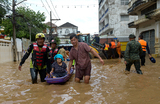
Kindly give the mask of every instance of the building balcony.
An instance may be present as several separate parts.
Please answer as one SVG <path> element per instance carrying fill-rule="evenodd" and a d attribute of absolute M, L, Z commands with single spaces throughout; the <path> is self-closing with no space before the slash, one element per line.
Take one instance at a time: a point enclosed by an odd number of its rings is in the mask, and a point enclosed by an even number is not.
<path fill-rule="evenodd" d="M 135 9 L 139 6 L 147 2 L 145 1 L 147 0 L 133 0 L 129 3 L 128 14 L 131 15 L 136 15 Z"/>
<path fill-rule="evenodd" d="M 145 14 L 145 17 L 149 19 L 152 19 L 157 21 L 160 20 L 159 16 L 160 18 L 160 9 L 156 9 L 156 10 L 151 11 Z"/>
<path fill-rule="evenodd" d="M 104 0 L 100 0 L 99 4 L 99 8 L 100 8 Z"/>
<path fill-rule="evenodd" d="M 106 1 L 107 0 L 100 0 L 99 5 L 99 12 L 101 10 L 103 6 Z"/>
<path fill-rule="evenodd" d="M 104 29 L 108 27 L 109 24 L 106 24 L 103 28 L 99 30 L 99 33 L 103 31 Z"/>
<path fill-rule="evenodd" d="M 151 20 L 159 21 L 160 20 L 159 16 L 160 18 L 160 9 L 156 9 L 156 10 L 151 11 L 145 14 L 145 17 L 137 20 L 128 24 L 129 29 L 130 28 L 134 28 L 139 27 L 137 26 L 143 23 L 148 22 L 148 21 Z"/>
<path fill-rule="evenodd" d="M 104 33 L 105 34 L 111 30 L 113 30 L 113 28 L 111 28 L 111 26 L 107 23 L 100 31 L 99 29 L 99 33 L 100 35 Z"/>
<path fill-rule="evenodd" d="M 139 25 L 149 20 L 150 19 L 144 18 L 137 20 L 130 23 L 128 23 L 128 27 L 131 28 L 137 28 L 138 26 Z"/>
<path fill-rule="evenodd" d="M 109 9 L 107 7 L 107 9 L 103 15 L 102 15 L 100 19 L 99 17 L 99 22 L 103 22 L 104 19 L 103 19 L 106 15 Z"/>
<path fill-rule="evenodd" d="M 146 8 L 150 6 L 156 2 L 156 0 L 133 0 L 127 5 L 129 5 L 128 12 L 129 15 L 137 15 L 137 12 L 141 10 L 142 9 Z"/>

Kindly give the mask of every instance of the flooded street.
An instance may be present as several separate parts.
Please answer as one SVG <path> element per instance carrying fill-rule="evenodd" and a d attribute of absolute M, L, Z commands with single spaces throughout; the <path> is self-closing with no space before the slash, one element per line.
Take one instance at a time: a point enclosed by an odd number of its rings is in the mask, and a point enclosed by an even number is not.
<path fill-rule="evenodd" d="M 79 83 L 74 82 L 74 74 L 71 78 L 67 83 L 63 85 L 55 84 L 50 85 L 45 82 L 41 83 L 38 76 L 38 84 L 32 84 L 31 81 L 29 66 L 30 59 L 28 58 L 25 63 L 22 67 L 22 71 L 19 71 L 18 68 L 19 62 L 13 63 L 15 62 L 0 64 L 0 104 L 11 104 L 15 103 L 24 104 L 50 104 L 48 103 L 57 104 L 159 104 L 160 102 L 159 96 L 160 88 L 160 58 L 156 58 L 157 62 L 156 64 L 151 63 L 147 57 L 146 60 L 146 66 L 141 67 L 143 75 L 136 74 L 134 66 L 132 64 L 131 73 L 127 75 L 124 74 L 125 65 L 124 64 L 123 59 L 115 59 L 105 60 L 105 64 L 106 65 L 102 66 L 98 59 L 92 59 L 92 74 L 91 79 L 89 84 Z"/>

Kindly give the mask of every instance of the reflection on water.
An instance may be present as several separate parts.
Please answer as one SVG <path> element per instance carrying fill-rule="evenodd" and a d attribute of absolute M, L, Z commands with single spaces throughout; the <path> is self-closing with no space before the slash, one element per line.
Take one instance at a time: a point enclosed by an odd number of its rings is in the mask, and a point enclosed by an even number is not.
<path fill-rule="evenodd" d="M 124 72 L 125 66 L 123 62 L 123 59 L 105 60 L 105 65 L 103 66 L 100 64 L 98 59 L 92 59 L 92 73 L 91 79 L 89 84 L 79 83 L 74 83 L 74 74 L 71 78 L 67 83 L 62 85 L 56 84 L 48 84 L 45 82 L 42 83 L 38 77 L 38 84 L 32 84 L 31 81 L 29 67 L 29 58 L 23 66 L 21 71 L 18 70 L 18 62 L 12 62 L 8 63 L 0 64 L 0 103 L 5 104 L 19 103 L 26 104 L 24 103 L 43 104 L 53 103 L 56 104 L 95 104 L 151 104 L 155 104 L 160 103 L 159 95 L 160 87 L 160 79 L 158 79 L 160 76 L 160 58 L 157 58 L 157 63 L 155 64 L 151 63 L 147 58 L 146 62 L 146 66 L 141 67 L 142 72 L 143 70 L 143 75 L 138 75 L 135 71 L 134 66 L 131 67 L 131 72 L 129 75 L 125 75 Z"/>

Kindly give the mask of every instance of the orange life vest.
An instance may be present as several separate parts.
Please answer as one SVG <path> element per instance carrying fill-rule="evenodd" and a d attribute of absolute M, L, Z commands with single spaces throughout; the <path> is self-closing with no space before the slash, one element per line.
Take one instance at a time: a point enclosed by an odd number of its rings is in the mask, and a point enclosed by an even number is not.
<path fill-rule="evenodd" d="M 142 40 L 139 40 L 140 45 L 141 44 L 143 52 L 144 51 L 146 51 L 147 43 L 146 41 L 141 39 Z"/>
<path fill-rule="evenodd" d="M 104 50 L 108 50 L 109 46 L 110 45 L 106 44 Z"/>
<path fill-rule="evenodd" d="M 119 41 L 117 44 L 117 48 L 121 48 L 121 45 Z"/>
<path fill-rule="evenodd" d="M 33 43 L 33 49 L 32 60 L 33 64 L 37 69 L 39 65 L 40 67 L 41 65 L 41 69 L 45 64 L 45 60 L 47 57 L 46 48 L 47 50 L 47 45 L 45 44 L 43 45 L 41 51 L 39 48 L 37 44 L 38 43 Z"/>
<path fill-rule="evenodd" d="M 111 47 L 112 49 L 116 48 L 115 42 L 111 42 Z"/>

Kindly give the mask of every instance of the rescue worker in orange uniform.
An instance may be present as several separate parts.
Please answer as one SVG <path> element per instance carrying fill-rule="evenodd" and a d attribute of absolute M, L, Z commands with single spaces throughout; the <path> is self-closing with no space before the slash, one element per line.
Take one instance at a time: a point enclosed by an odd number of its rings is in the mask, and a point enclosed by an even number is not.
<path fill-rule="evenodd" d="M 107 52 L 109 48 L 109 44 L 104 43 L 104 45 L 103 52 L 106 58 L 108 59 L 108 55 Z"/>
<path fill-rule="evenodd" d="M 43 33 L 39 33 L 35 35 L 37 36 L 35 37 L 37 42 L 34 43 L 30 45 L 22 59 L 18 68 L 19 68 L 20 72 L 21 71 L 22 63 L 23 65 L 25 61 L 29 56 L 31 52 L 32 54 L 32 56 L 30 64 L 30 71 L 33 85 L 35 83 L 37 83 L 37 76 L 39 71 L 41 82 L 42 82 L 46 81 L 44 80 L 46 76 L 47 72 L 49 74 L 51 64 L 50 66 L 50 62 L 49 55 L 50 49 L 46 46 L 48 45 L 44 44 L 45 39 L 45 35 Z"/>
<path fill-rule="evenodd" d="M 145 62 L 146 50 L 146 48 L 150 59 L 152 57 L 150 53 L 150 50 L 148 44 L 144 39 L 143 41 L 143 35 L 139 35 L 139 43 L 141 44 L 143 52 L 140 56 L 141 62 L 141 66 L 145 66 Z"/>
<path fill-rule="evenodd" d="M 120 59 L 121 57 L 121 45 L 118 39 L 117 40 L 117 45 L 116 50 L 119 56 Z"/>
<path fill-rule="evenodd" d="M 109 43 L 109 45 L 112 51 L 112 58 L 116 58 L 115 57 L 116 45 L 114 39 L 111 39 L 111 43 Z"/>

